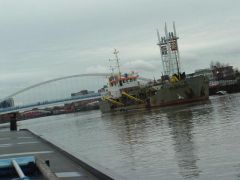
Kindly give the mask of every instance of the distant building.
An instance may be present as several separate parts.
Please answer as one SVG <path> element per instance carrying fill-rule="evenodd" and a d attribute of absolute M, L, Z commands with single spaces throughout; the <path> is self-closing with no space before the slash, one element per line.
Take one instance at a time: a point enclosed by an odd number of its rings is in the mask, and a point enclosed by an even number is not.
<path fill-rule="evenodd" d="M 13 98 L 9 98 L 3 101 L 0 101 L 0 108 L 4 108 L 13 107 L 14 106 L 14 102 Z"/>
<path fill-rule="evenodd" d="M 214 80 L 231 80 L 235 79 L 235 73 L 233 69 L 233 66 L 229 66 L 219 67 L 214 66 L 212 70 L 214 78 Z"/>
<path fill-rule="evenodd" d="M 79 92 L 75 93 L 71 93 L 71 97 L 73 97 L 85 95 L 94 93 L 94 91 L 82 90 Z"/>
<path fill-rule="evenodd" d="M 107 89 L 107 85 L 104 85 L 102 88 L 98 89 L 98 93 L 101 93 L 99 94 L 106 92 L 108 88 Z"/>
<path fill-rule="evenodd" d="M 209 77 L 207 78 L 211 81 L 228 80 L 232 80 L 235 79 L 235 73 L 233 67 L 234 66 L 223 66 L 219 67 L 213 66 L 214 67 L 210 68 L 196 70 L 194 74 L 197 75 L 203 75 L 207 77 Z"/>
<path fill-rule="evenodd" d="M 214 80 L 214 75 L 212 69 L 208 68 L 204 69 L 202 69 L 196 70 L 194 74 L 197 75 L 203 75 L 207 77 L 210 81 L 213 80 Z"/>

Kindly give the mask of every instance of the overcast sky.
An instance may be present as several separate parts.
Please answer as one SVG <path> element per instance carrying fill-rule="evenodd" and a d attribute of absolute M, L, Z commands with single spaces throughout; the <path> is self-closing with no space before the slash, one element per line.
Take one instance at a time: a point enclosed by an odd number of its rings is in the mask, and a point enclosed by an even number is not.
<path fill-rule="evenodd" d="M 113 49 L 117 48 L 120 52 L 121 65 L 124 70 L 130 69 L 138 71 L 142 76 L 155 77 L 160 76 L 162 70 L 159 49 L 157 45 L 156 28 L 162 33 L 165 20 L 169 25 L 169 30 L 173 19 L 176 23 L 177 32 L 180 37 L 179 44 L 182 69 L 188 73 L 192 72 L 196 69 L 208 67 L 211 61 L 218 61 L 231 64 L 236 67 L 240 68 L 240 10 L 240 0 L 131 0 L 33 0 L 0 0 L 0 90 L 2 95 L 29 85 L 46 80 L 67 75 L 109 71 L 109 64 L 108 59 L 113 57 Z"/>

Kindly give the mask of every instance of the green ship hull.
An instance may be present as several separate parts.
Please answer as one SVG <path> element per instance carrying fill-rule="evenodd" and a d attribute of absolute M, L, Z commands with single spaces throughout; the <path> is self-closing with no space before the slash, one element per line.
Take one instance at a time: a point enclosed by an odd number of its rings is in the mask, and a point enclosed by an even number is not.
<path fill-rule="evenodd" d="M 171 84 L 165 84 L 159 87 L 158 90 L 155 90 L 154 95 L 150 96 L 150 105 L 151 107 L 160 106 L 174 105 L 193 102 L 198 101 L 205 100 L 209 98 L 209 89 L 208 80 L 206 77 L 202 76 L 198 76 L 194 77 L 188 78 L 187 79 Z M 153 88 L 157 88 L 155 87 L 153 86 Z"/>
<path fill-rule="evenodd" d="M 173 105 L 177 105 L 194 102 L 206 100 L 209 98 L 209 90 L 208 79 L 203 76 L 197 76 L 195 77 L 191 77 L 184 80 L 179 81 L 175 83 L 164 83 L 166 84 L 161 83 L 149 86 L 147 86 L 144 88 L 135 89 L 133 92 L 129 92 L 132 96 L 136 97 L 142 100 L 144 102 L 136 102 L 125 97 L 122 97 L 116 100 L 124 105 L 117 105 L 107 100 L 103 99 L 100 103 L 100 109 L 102 113 L 112 112 L 119 111 L 126 111 L 134 109 L 138 109 L 156 107 L 161 107 Z"/>

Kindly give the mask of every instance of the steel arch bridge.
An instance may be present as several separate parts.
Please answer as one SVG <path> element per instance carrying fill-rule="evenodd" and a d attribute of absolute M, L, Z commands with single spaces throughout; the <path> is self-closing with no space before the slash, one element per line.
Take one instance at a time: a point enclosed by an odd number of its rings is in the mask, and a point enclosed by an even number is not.
<path fill-rule="evenodd" d="M 80 77 L 105 77 L 109 75 L 108 73 L 90 73 L 88 74 L 78 74 L 74 75 L 66 76 L 45 81 L 29 86 L 20 90 L 9 95 L 1 100 L 2 101 L 7 100 L 5 99 L 13 98 L 15 96 L 27 91 L 43 85 L 52 83 L 58 81 L 60 81 L 66 79 L 70 79 Z"/>
<path fill-rule="evenodd" d="M 70 79 L 80 77 L 106 77 L 110 75 L 110 73 L 90 73 L 86 74 L 78 74 L 74 75 L 66 76 L 45 81 L 32 85 L 18 91 L 13 93 L 2 99 L 0 100 L 3 101 L 9 98 L 13 98 L 15 96 L 32 89 L 46 84 L 50 84 L 50 83 L 66 79 Z M 149 81 L 152 79 L 145 78 L 143 77 L 138 78 L 143 81 Z"/>
<path fill-rule="evenodd" d="M 0 102 L 2 102 L 10 98 L 13 98 L 18 95 L 28 91 L 35 88 L 48 84 L 52 84 L 51 83 L 67 79 L 72 79 L 80 77 L 106 77 L 110 75 L 110 73 L 89 73 L 87 74 L 78 74 L 67 76 L 56 78 L 49 80 L 38 83 L 35 84 L 19 90 L 19 91 L 13 93 L 0 100 Z M 150 81 L 151 79 L 146 78 L 142 77 L 138 78 L 143 81 Z M 90 96 L 89 98 L 91 98 Z"/>

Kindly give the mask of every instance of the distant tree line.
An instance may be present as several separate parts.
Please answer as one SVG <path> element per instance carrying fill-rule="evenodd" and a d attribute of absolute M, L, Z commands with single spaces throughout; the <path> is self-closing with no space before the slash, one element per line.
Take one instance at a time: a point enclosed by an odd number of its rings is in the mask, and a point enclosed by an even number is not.
<path fill-rule="evenodd" d="M 211 69 L 220 68 L 226 67 L 230 65 L 228 63 L 226 64 L 222 63 L 218 61 L 211 61 L 210 66 Z"/>

